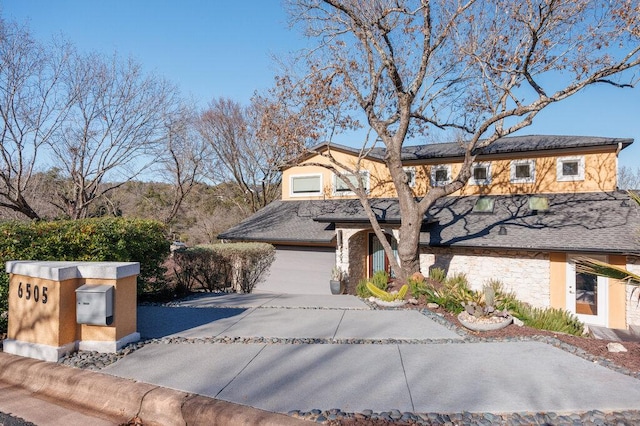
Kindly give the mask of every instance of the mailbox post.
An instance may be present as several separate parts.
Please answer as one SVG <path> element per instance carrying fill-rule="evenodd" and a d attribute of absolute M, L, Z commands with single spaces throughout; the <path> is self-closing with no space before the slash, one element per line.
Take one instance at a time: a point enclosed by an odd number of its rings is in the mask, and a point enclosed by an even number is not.
<path fill-rule="evenodd" d="M 35 261 L 12 261 L 6 263 L 6 271 L 10 274 L 8 338 L 3 342 L 4 352 L 50 361 L 56 361 L 65 355 L 79 349 L 103 352 L 115 352 L 127 344 L 138 340 L 136 310 L 137 306 L 136 278 L 139 273 L 139 262 L 57 262 Z"/>

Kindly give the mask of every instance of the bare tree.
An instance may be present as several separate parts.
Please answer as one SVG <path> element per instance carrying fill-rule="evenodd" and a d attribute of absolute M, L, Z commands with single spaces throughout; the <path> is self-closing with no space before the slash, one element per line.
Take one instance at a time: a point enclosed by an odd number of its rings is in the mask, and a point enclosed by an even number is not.
<path fill-rule="evenodd" d="M 625 189 L 629 190 L 640 189 L 640 168 L 636 168 L 635 171 L 630 167 L 623 166 L 619 169 L 618 174 L 618 189 Z"/>
<path fill-rule="evenodd" d="M 538 112 L 579 92 L 587 86 L 599 83 L 620 87 L 632 86 L 637 79 L 626 71 L 640 64 L 640 7 L 637 1 L 581 0 L 473 0 L 461 1 L 439 0 L 289 0 L 292 24 L 302 24 L 306 35 L 318 42 L 316 47 L 299 55 L 296 67 L 278 80 L 275 92 L 281 105 L 324 135 L 360 126 L 359 120 L 365 121 L 375 134 L 362 145 L 363 157 L 375 144 L 382 144 L 386 150 L 385 162 L 397 191 L 401 216 L 398 263 L 369 204 L 364 188 L 345 178 L 344 172 L 354 173 L 358 171 L 337 162 L 329 150 L 325 155 L 332 161 L 329 166 L 359 198 L 398 276 L 403 279 L 419 269 L 419 234 L 425 213 L 436 200 L 463 187 L 469 179 L 471 166 L 476 156 L 497 139 L 530 125 Z M 402 167 L 401 148 L 411 138 L 428 138 L 440 132 L 456 137 L 465 153 L 460 173 L 447 185 L 431 188 L 423 198 L 417 198 L 409 185 L 407 176 Z M 285 143 L 308 143 L 309 135 Z"/>
<path fill-rule="evenodd" d="M 170 206 L 167 212 L 163 214 L 162 221 L 168 224 L 176 218 L 185 199 L 194 187 L 204 168 L 207 147 L 197 129 L 197 115 L 193 107 L 185 105 L 174 111 L 165 114 L 165 143 L 160 146 L 161 150 L 157 154 L 157 162 L 163 179 L 171 184 L 172 190 Z"/>
<path fill-rule="evenodd" d="M 0 20 L 0 206 L 11 210 L 32 219 L 37 219 L 41 216 L 29 200 L 29 194 L 35 189 L 33 177 L 38 163 L 38 157 L 44 145 L 50 142 L 53 135 L 58 129 L 67 114 L 70 100 L 66 94 L 60 91 L 60 76 L 69 59 L 70 49 L 66 42 L 55 43 L 45 46 L 35 41 L 26 27 Z"/>
<path fill-rule="evenodd" d="M 143 75 L 140 66 L 132 60 L 122 61 L 116 56 L 109 59 L 93 54 L 85 56 L 76 55 L 67 68 L 64 78 L 65 87 L 74 99 L 71 111 L 57 137 L 49 144 L 64 177 L 68 178 L 69 184 L 61 188 L 56 206 L 72 219 L 87 217 L 91 205 L 113 189 L 138 176 L 155 160 L 148 155 L 157 152 L 156 148 L 163 140 L 164 112 L 170 109 L 168 105 L 172 103 L 175 89 L 156 77 Z"/>
<path fill-rule="evenodd" d="M 240 196 L 249 206 L 250 212 L 254 212 L 265 206 L 279 196 L 281 175 L 277 166 L 284 159 L 285 149 L 272 137 L 261 137 L 267 134 L 261 132 L 261 122 L 265 105 L 254 99 L 251 106 L 245 108 L 233 100 L 221 98 L 212 101 L 207 110 L 202 113 L 199 128 L 203 137 L 208 143 L 212 153 L 208 175 L 213 182 L 220 183 L 231 182 L 236 189 L 236 196 Z"/>

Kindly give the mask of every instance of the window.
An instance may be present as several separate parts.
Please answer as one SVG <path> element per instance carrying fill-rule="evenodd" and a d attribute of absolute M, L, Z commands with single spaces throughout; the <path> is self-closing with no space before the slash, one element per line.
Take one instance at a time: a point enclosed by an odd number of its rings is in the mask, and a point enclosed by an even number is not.
<path fill-rule="evenodd" d="M 548 198 L 541 196 L 533 196 L 529 198 L 529 209 L 533 211 L 547 211 L 549 208 L 549 203 Z"/>
<path fill-rule="evenodd" d="M 556 162 L 557 180 L 560 181 L 579 181 L 584 180 L 584 170 L 585 168 L 583 156 L 574 156 L 570 157 L 559 157 Z"/>
<path fill-rule="evenodd" d="M 487 197 L 480 197 L 475 203 L 472 211 L 476 213 L 492 213 L 494 209 L 494 199 Z"/>
<path fill-rule="evenodd" d="M 469 181 L 470 185 L 487 185 L 491 183 L 491 174 L 490 163 L 476 163 L 472 165 L 472 175 Z"/>
<path fill-rule="evenodd" d="M 344 181 L 336 175 L 334 175 L 334 189 L 333 194 L 336 195 L 354 195 L 354 194 Z M 369 171 L 363 171 L 359 174 L 361 174 L 365 192 L 369 191 Z M 359 183 L 356 175 L 349 173 L 344 173 L 343 176 L 349 180 L 354 186 L 358 187 Z"/>
<path fill-rule="evenodd" d="M 322 195 L 322 174 L 311 174 L 309 175 L 299 175 L 290 177 L 290 188 L 291 196 L 311 196 Z"/>
<path fill-rule="evenodd" d="M 403 168 L 407 176 L 408 185 L 413 188 L 416 184 L 416 171 L 415 167 L 405 167 Z"/>
<path fill-rule="evenodd" d="M 448 165 L 442 165 L 438 166 L 431 166 L 431 186 L 441 186 L 446 184 L 451 181 L 451 167 Z"/>
<path fill-rule="evenodd" d="M 510 173 L 510 179 L 512 183 L 531 183 L 535 182 L 535 160 L 516 160 L 511 162 Z"/>

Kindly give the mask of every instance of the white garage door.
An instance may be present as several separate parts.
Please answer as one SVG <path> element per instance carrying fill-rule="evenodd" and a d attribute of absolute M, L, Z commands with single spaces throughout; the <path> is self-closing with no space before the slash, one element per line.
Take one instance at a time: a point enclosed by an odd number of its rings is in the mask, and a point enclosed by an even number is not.
<path fill-rule="evenodd" d="M 276 258 L 270 269 L 265 281 L 259 283 L 256 287 L 256 291 L 261 291 L 291 294 L 331 294 L 329 284 L 332 269 L 335 265 L 335 248 L 312 248 L 288 246 L 276 246 Z"/>

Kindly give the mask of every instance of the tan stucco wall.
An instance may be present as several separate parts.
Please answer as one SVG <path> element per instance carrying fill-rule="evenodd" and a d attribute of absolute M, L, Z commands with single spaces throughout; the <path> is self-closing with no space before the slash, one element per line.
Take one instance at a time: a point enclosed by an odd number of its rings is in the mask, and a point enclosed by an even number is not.
<path fill-rule="evenodd" d="M 12 274 L 10 278 L 9 295 L 9 311 L 8 338 L 12 339 L 58 347 L 75 341 L 76 337 L 75 298 L 76 280 L 67 280 L 61 282 Z M 31 295 L 28 301 L 26 298 L 26 284 L 31 284 Z M 36 303 L 33 293 L 36 285 L 38 287 L 39 299 Z M 22 282 L 22 297 L 19 297 L 19 288 Z M 44 303 L 44 288 L 46 288 L 46 303 Z"/>
<path fill-rule="evenodd" d="M 566 309 L 566 291 L 567 269 L 567 257 L 566 253 L 559 253 L 555 252 L 549 254 L 550 262 L 550 307 L 561 309 Z"/>
<path fill-rule="evenodd" d="M 116 280 L 87 279 L 80 285 L 87 284 L 105 284 L 114 286 L 114 323 L 110 326 L 99 326 L 83 324 L 79 326 L 79 333 L 78 340 L 87 341 L 117 341 L 124 337 L 136 332 L 137 317 L 136 308 L 136 276 L 132 276 Z"/>
<path fill-rule="evenodd" d="M 491 162 L 491 183 L 487 185 L 467 185 L 460 191 L 452 195 L 505 194 L 528 193 L 580 192 L 611 191 L 617 188 L 617 160 L 615 152 L 609 151 L 582 153 L 561 153 L 550 155 L 543 155 L 532 153 L 528 156 L 492 157 L 478 157 L 477 162 Z M 312 163 L 329 164 L 329 160 L 321 156 L 316 156 L 283 171 L 282 190 L 282 199 L 325 199 L 336 198 L 333 194 L 333 173 L 324 167 L 308 165 Z M 383 163 L 363 159 L 360 165 L 360 170 L 368 170 L 370 174 L 370 196 L 376 198 L 396 196 L 389 172 Z M 290 196 L 290 176 L 307 174 L 322 174 L 323 194 L 319 196 L 309 197 Z M 571 157 L 573 156 L 583 156 L 585 165 L 584 180 L 569 182 L 561 182 L 557 180 L 556 161 L 558 157 Z M 454 178 L 461 170 L 461 161 L 435 163 L 430 161 L 423 164 L 407 164 L 416 169 L 416 185 L 413 189 L 416 196 L 423 196 L 429 189 L 431 166 L 448 164 L 451 168 L 451 174 Z M 535 183 L 510 183 L 511 160 L 535 159 Z M 340 162 L 349 167 L 355 168 L 357 158 L 353 155 L 333 150 L 332 155 Z M 337 198 L 354 198 L 352 196 L 337 196 Z"/>
<path fill-rule="evenodd" d="M 14 274 L 10 274 L 8 335 L 9 339 L 58 347 L 80 340 L 89 341 L 115 341 L 136 332 L 137 319 L 136 315 L 136 275 L 115 280 L 105 279 L 71 279 L 60 282 Z M 95 326 L 76 323 L 76 289 L 85 284 L 109 284 L 115 286 L 114 323 L 110 326 Z M 29 300 L 26 299 L 26 283 L 31 284 L 32 294 Z M 39 301 L 35 302 L 32 292 L 36 285 L 39 290 Z M 47 288 L 47 302 L 43 303 L 43 290 Z M 23 296 L 19 297 L 18 289 L 22 282 Z"/>
<path fill-rule="evenodd" d="M 609 311 L 608 325 L 610 328 L 623 329 L 627 328 L 626 317 L 626 289 L 624 284 L 617 280 L 613 279 L 608 279 L 608 307 Z M 626 268 L 627 264 L 626 256 L 609 255 L 608 262 L 613 265 Z"/>

